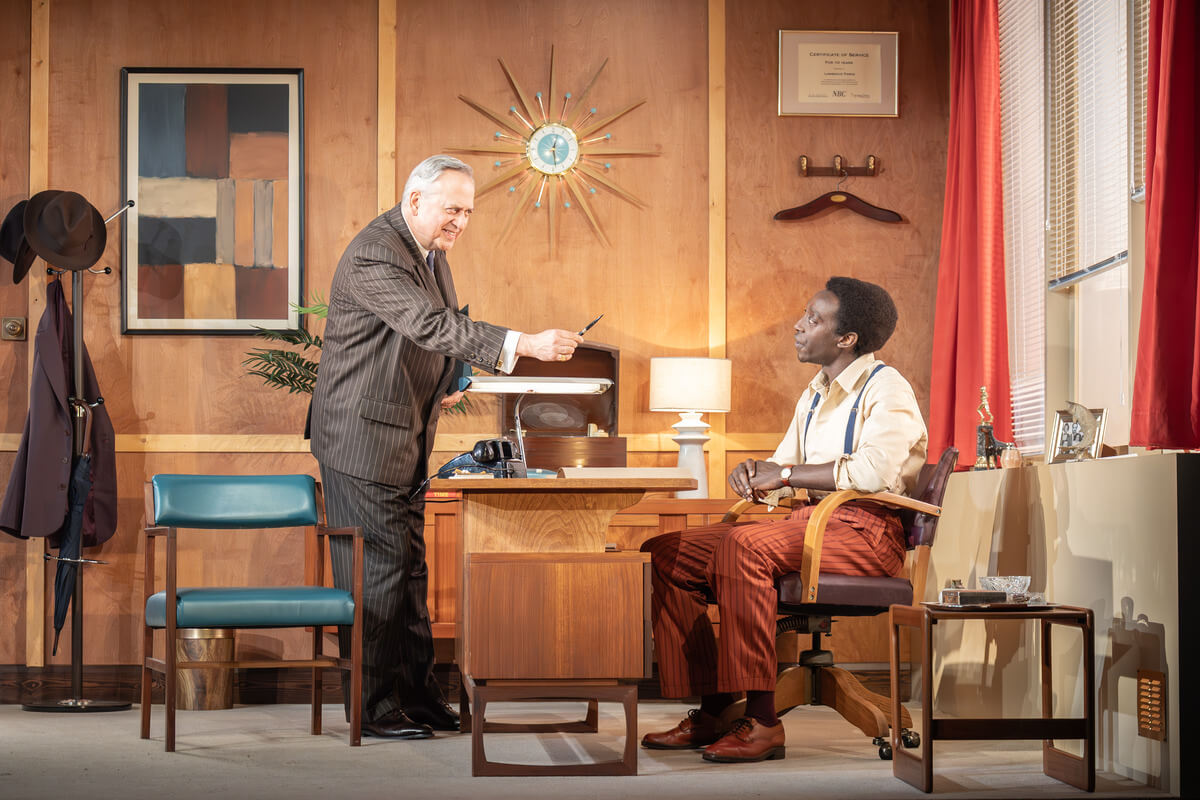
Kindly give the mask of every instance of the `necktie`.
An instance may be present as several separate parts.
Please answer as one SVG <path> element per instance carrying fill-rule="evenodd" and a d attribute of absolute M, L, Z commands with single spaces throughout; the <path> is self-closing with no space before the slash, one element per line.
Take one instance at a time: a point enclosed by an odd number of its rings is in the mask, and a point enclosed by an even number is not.
<path fill-rule="evenodd" d="M 435 267 L 435 252 L 431 250 L 427 254 L 426 258 L 426 262 L 431 272 L 436 272 Z"/>

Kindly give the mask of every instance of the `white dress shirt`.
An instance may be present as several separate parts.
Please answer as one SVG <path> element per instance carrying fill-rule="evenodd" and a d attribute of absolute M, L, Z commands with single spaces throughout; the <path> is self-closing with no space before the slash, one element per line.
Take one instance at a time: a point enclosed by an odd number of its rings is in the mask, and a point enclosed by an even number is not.
<path fill-rule="evenodd" d="M 818 372 L 800 398 L 786 434 L 769 461 L 787 465 L 834 463 L 834 482 L 837 489 L 853 489 L 870 492 L 881 491 L 909 494 L 915 489 L 921 466 L 926 462 L 928 435 L 913 391 L 907 380 L 894 368 L 885 366 L 868 381 L 871 371 L 883 364 L 868 353 L 857 358 L 831 382 L 827 381 L 824 371 Z M 845 435 L 852 408 L 861 391 L 862 397 L 855 421 L 851 452 L 845 453 Z M 813 400 L 815 394 L 821 395 L 814 409 Z"/>

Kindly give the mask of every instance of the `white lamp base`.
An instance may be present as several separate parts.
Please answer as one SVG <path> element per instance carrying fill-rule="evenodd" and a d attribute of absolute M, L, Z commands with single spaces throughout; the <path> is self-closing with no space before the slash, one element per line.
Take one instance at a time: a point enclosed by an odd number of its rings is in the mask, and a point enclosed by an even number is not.
<path fill-rule="evenodd" d="M 678 467 L 684 470 L 697 481 L 697 488 L 693 490 L 677 492 L 676 498 L 708 498 L 708 482 L 705 456 L 703 450 L 703 444 L 710 440 L 706 433 L 710 426 L 701 419 L 701 412 L 680 412 L 680 420 L 671 426 L 678 432 L 672 439 L 679 445 Z"/>

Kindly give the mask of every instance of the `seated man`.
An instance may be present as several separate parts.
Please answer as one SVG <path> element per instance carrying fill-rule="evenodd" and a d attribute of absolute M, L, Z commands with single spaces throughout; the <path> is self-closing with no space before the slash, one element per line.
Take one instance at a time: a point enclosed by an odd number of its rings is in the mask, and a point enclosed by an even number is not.
<path fill-rule="evenodd" d="M 670 731 L 645 735 L 642 746 L 654 749 L 705 748 L 704 759 L 717 762 L 745 762 L 784 757 L 784 729 L 775 712 L 776 655 L 774 641 L 778 576 L 800 570 L 805 528 L 814 506 L 797 506 L 787 520 L 710 526 L 661 535 L 646 542 L 642 549 L 652 554 L 652 612 L 662 691 L 665 697 L 701 696 L 701 706 Z M 728 481 L 739 497 L 761 500 L 767 491 L 789 486 L 818 493 L 842 489 L 911 493 L 926 457 L 927 432 L 911 386 L 894 368 L 885 366 L 872 355 L 893 333 L 898 313 L 888 293 L 876 284 L 835 276 L 814 296 L 793 330 L 798 359 L 822 366 L 800 398 L 786 435 L 769 461 L 748 460 L 733 469 Z M 894 576 L 902 571 L 906 548 L 898 513 L 881 507 L 866 508 L 860 504 L 839 507 L 829 522 L 823 540 L 822 571 L 855 575 Z M 727 733 L 718 729 L 719 715 L 741 690 L 747 693 L 746 717 L 737 720 Z M 719 648 L 706 609 L 705 589 L 714 595 L 720 608 L 721 627 Z"/>

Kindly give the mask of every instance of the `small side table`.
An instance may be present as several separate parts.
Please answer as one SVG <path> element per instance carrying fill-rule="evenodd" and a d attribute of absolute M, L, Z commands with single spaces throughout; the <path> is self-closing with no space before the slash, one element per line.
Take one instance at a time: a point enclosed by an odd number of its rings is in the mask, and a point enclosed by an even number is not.
<path fill-rule="evenodd" d="M 893 775 L 927 793 L 932 791 L 933 765 L 933 740 L 988 740 L 1043 739 L 1043 772 L 1050 777 L 1089 792 L 1094 791 L 1095 777 L 1094 663 L 1094 621 L 1091 609 L 1059 605 L 998 610 L 892 605 L 890 611 L 890 671 L 892 702 L 892 728 Z M 1042 716 L 1038 718 L 933 718 L 932 627 L 941 621 L 969 620 L 1039 620 L 1041 631 L 1041 662 Z M 1083 637 L 1084 715 L 1079 718 L 1052 718 L 1051 661 L 1051 632 L 1056 625 L 1079 628 Z M 899 629 L 903 626 L 919 629 L 922 690 L 922 725 L 920 750 L 906 751 L 899 740 L 901 706 L 897 689 L 900 653 Z M 1083 739 L 1083 756 L 1077 756 L 1054 747 L 1054 739 Z"/>

